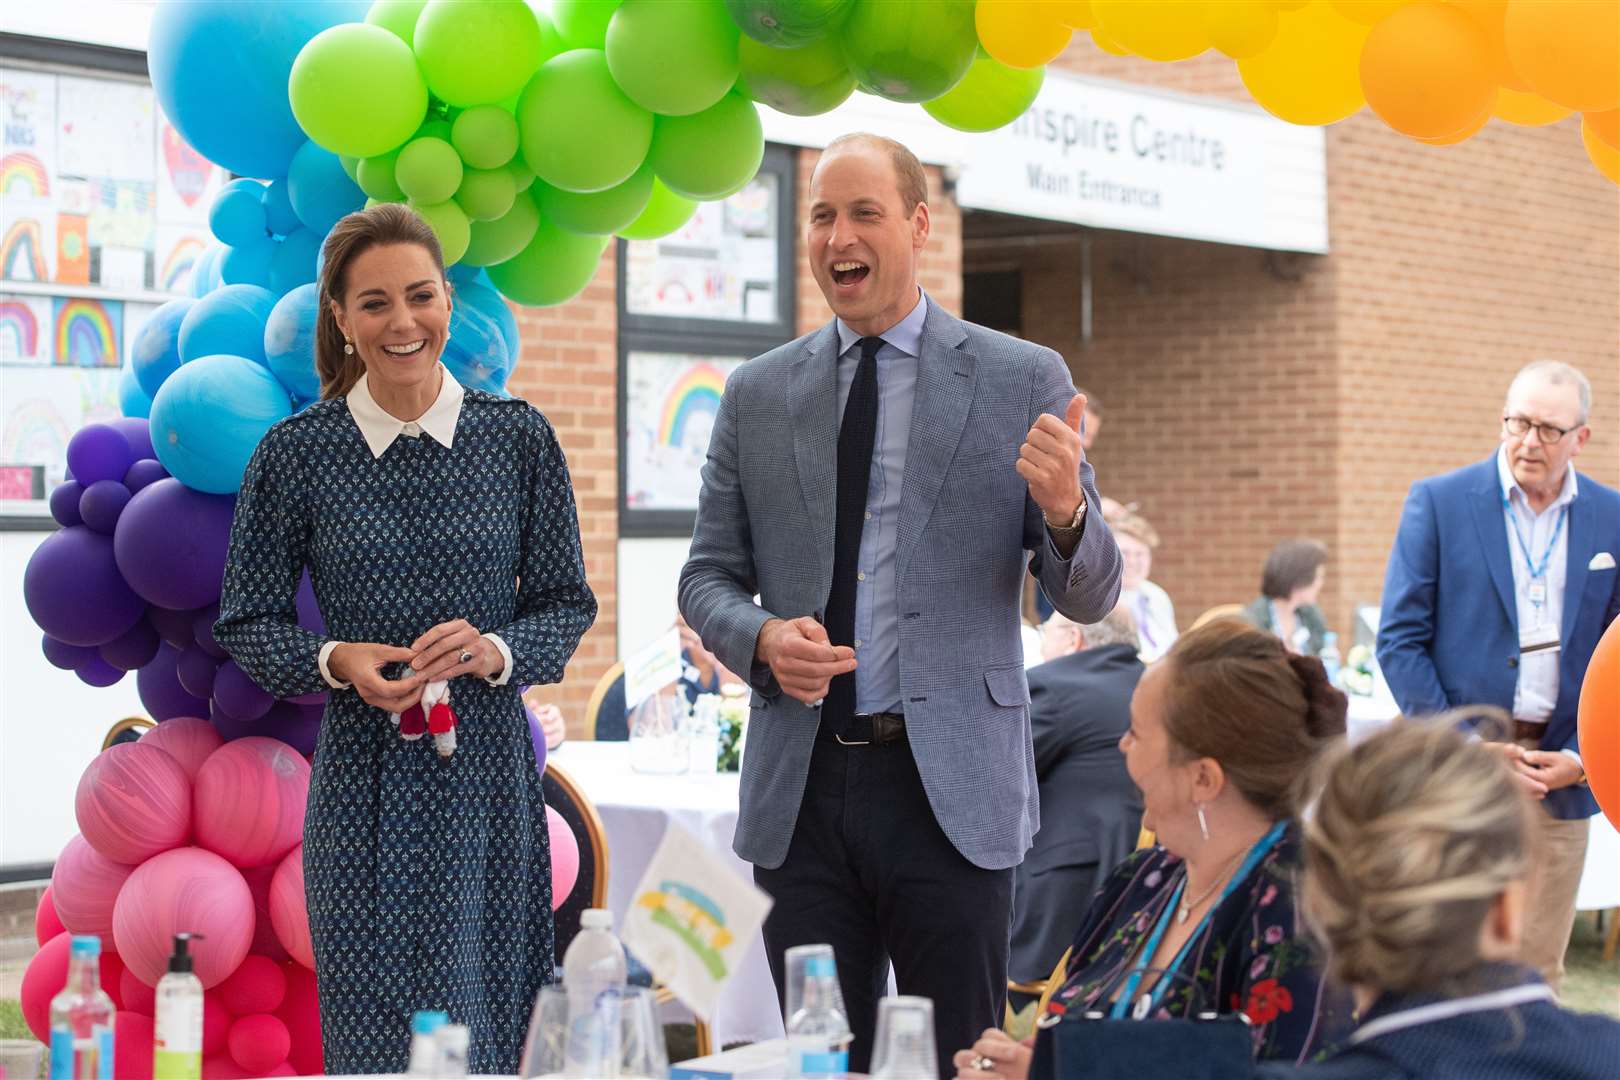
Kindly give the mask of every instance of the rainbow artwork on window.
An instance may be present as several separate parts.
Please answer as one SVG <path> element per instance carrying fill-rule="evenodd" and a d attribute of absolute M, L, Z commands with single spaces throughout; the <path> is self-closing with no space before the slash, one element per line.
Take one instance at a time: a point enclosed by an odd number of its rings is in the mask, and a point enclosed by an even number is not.
<path fill-rule="evenodd" d="M 699 450 L 706 451 L 709 432 L 718 413 L 725 382 L 725 375 L 713 364 L 701 363 L 691 367 L 670 388 L 666 396 L 659 426 L 658 439 L 660 445 L 677 448 L 686 444 L 689 426 L 697 419 L 702 428 Z"/>
<path fill-rule="evenodd" d="M 85 298 L 54 298 L 53 361 L 54 365 L 87 368 L 103 367 L 116 368 L 120 366 L 120 343 L 122 339 L 122 305 L 117 302 L 106 302 Z"/>
<path fill-rule="evenodd" d="M 39 320 L 30 304 L 21 298 L 0 298 L 0 362 L 27 362 L 39 356 L 40 333 Z"/>

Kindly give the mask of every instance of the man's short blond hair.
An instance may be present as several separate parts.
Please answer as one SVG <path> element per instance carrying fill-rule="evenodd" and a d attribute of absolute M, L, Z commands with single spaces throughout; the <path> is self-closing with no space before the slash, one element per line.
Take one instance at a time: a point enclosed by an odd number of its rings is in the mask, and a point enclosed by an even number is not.
<path fill-rule="evenodd" d="M 901 198 L 905 213 L 909 217 L 919 204 L 927 203 L 928 190 L 926 174 L 920 161 L 909 148 L 894 139 L 868 132 L 854 132 L 837 137 L 826 146 L 823 157 L 839 148 L 852 143 L 862 143 L 884 151 L 889 157 L 895 174 L 897 189 Z"/>

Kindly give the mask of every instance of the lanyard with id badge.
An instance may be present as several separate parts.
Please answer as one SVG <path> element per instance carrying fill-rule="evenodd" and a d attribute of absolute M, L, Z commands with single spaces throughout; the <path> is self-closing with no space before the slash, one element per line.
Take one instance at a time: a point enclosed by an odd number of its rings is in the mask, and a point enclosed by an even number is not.
<path fill-rule="evenodd" d="M 1510 497 L 1504 496 L 1504 510 L 1524 561 L 1529 578 L 1526 595 L 1536 612 L 1535 625 L 1519 627 L 1520 655 L 1559 650 L 1561 644 L 1559 627 L 1545 617 L 1548 595 L 1547 570 L 1564 528 L 1569 508 L 1567 502 L 1561 509 L 1549 540 L 1539 558 L 1533 557 L 1527 540 L 1520 526 L 1519 515 L 1512 509 Z"/>

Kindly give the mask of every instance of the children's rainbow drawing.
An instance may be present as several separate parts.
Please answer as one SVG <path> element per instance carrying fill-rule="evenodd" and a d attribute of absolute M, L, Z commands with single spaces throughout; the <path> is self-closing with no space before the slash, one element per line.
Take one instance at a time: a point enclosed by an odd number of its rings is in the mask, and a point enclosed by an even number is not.
<path fill-rule="evenodd" d="M 17 300 L 0 300 L 0 357 L 11 358 L 31 358 L 37 356 L 39 332 L 38 322 L 32 309 L 24 302 Z"/>
<path fill-rule="evenodd" d="M 165 259 L 159 278 L 161 288 L 165 291 L 178 291 L 188 282 L 190 273 L 204 249 L 203 241 L 195 237 L 184 237 L 175 244 Z"/>
<path fill-rule="evenodd" d="M 46 275 L 42 239 L 39 221 L 31 219 L 21 219 L 12 223 L 0 241 L 0 278 L 23 281 L 45 281 Z"/>
<path fill-rule="evenodd" d="M 33 154 L 23 151 L 15 151 L 0 157 L 0 197 L 45 198 L 49 196 L 49 178 L 43 162 Z"/>
<path fill-rule="evenodd" d="M 680 447 L 687 426 L 695 415 L 704 414 L 711 418 L 717 416 L 725 383 L 725 376 L 713 364 L 699 363 L 683 373 L 666 395 L 658 431 L 659 445 Z"/>
<path fill-rule="evenodd" d="M 116 367 L 120 366 L 119 331 L 120 311 L 114 310 L 115 306 L 95 300 L 82 298 L 64 299 L 55 300 L 55 322 L 53 363 L 62 366 L 95 367 Z"/>
<path fill-rule="evenodd" d="M 658 891 L 648 891 L 638 896 L 636 903 L 652 912 L 651 918 L 654 923 L 671 931 L 692 952 L 714 980 L 723 980 L 729 971 L 721 952 L 736 940 L 727 928 L 724 912 L 705 893 L 686 882 L 665 880 L 660 882 Z"/>

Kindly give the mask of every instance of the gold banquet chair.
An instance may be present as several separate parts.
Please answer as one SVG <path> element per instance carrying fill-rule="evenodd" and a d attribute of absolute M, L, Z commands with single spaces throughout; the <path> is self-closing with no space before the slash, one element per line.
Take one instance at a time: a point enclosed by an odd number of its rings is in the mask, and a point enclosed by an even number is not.
<path fill-rule="evenodd" d="M 1198 629 L 1210 622 L 1225 618 L 1241 618 L 1245 607 L 1241 604 L 1229 603 L 1212 606 L 1206 610 L 1197 617 L 1189 628 L 1189 631 Z"/>

